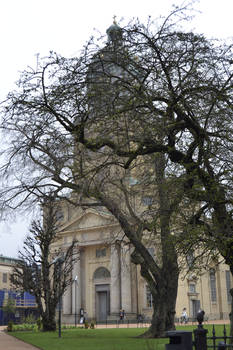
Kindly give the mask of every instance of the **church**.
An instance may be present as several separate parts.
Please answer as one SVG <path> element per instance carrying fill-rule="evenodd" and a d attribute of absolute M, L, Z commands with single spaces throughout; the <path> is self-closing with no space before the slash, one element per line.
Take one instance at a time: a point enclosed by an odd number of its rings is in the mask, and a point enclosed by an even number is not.
<path fill-rule="evenodd" d="M 123 235 L 118 224 L 109 213 L 103 210 L 91 209 L 84 210 L 72 208 L 68 205 L 63 207 L 63 211 L 60 217 L 61 223 L 61 228 L 55 245 L 64 248 L 70 245 L 73 239 L 78 240 L 79 258 L 74 265 L 72 274 L 73 282 L 66 291 L 63 297 L 62 319 L 63 323 L 72 324 L 76 314 L 79 320 L 84 312 L 85 319 L 98 321 L 119 320 L 119 312 L 123 309 L 127 319 L 136 320 L 140 314 L 146 319 L 150 319 L 152 314 L 152 297 L 149 289 L 145 281 L 140 274 L 140 268 L 130 262 L 130 252 L 132 248 L 122 239 Z M 180 318 L 182 310 L 185 306 L 189 318 L 194 320 L 199 309 L 204 309 L 207 320 L 222 319 L 229 319 L 231 303 L 230 289 L 232 285 L 232 278 L 228 266 L 222 263 L 198 275 L 193 274 L 181 275 L 179 280 L 178 295 L 176 306 L 176 319 Z"/>
<path fill-rule="evenodd" d="M 62 204 L 59 216 L 59 230 L 54 248 L 58 247 L 64 249 L 74 240 L 78 242 L 79 257 L 73 267 L 72 278 L 73 282 L 64 293 L 62 304 L 62 322 L 73 324 L 76 316 L 79 320 L 83 316 L 90 321 L 104 322 L 108 320 L 119 320 L 120 310 L 124 310 L 125 317 L 130 320 L 137 320 L 140 315 L 149 320 L 152 315 L 152 297 L 145 280 L 141 277 L 140 268 L 132 263 L 130 257 L 133 248 L 125 238 L 119 224 L 105 208 L 101 207 L 86 208 L 72 207 L 68 202 Z M 186 308 L 189 319 L 195 318 L 200 307 L 205 311 L 205 315 L 209 320 L 218 319 L 229 319 L 231 303 L 230 289 L 233 285 L 229 267 L 221 263 L 198 274 L 192 273 L 180 274 L 176 307 L 176 319 L 180 318 L 183 308 Z M 98 60 L 98 55 L 106 55 L 112 54 L 105 47 L 99 54 L 93 57 L 92 66 L 91 64 L 87 78 L 89 93 L 97 81 L 103 82 L 100 71 L 98 74 L 98 67 L 102 68 Z M 98 113 L 99 107 L 104 110 L 106 96 L 102 93 L 97 101 L 97 96 L 93 96 L 93 102 L 90 106 L 90 112 L 95 118 L 95 113 Z M 109 39 L 115 42 L 121 41 L 121 32 L 115 22 L 107 31 Z M 114 69 L 114 74 L 121 74 L 120 68 L 109 63 L 105 66 L 106 71 Z M 153 247 L 148 246 L 149 253 L 154 254 Z M 139 76 L 144 72 L 138 72 Z M 131 65 L 132 70 L 136 68 Z"/>

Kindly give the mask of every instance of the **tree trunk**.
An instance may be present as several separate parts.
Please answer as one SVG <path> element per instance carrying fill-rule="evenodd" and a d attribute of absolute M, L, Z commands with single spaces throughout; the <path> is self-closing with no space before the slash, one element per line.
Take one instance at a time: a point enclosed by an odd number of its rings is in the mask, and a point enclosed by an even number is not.
<path fill-rule="evenodd" d="M 47 312 L 42 313 L 42 317 L 43 331 L 56 331 L 56 324 L 55 313 L 55 309 L 51 311 L 48 307 Z"/>
<path fill-rule="evenodd" d="M 175 310 L 178 286 L 179 272 L 176 253 L 170 230 L 170 223 L 172 211 L 170 205 L 168 190 L 165 174 L 166 161 L 164 155 L 157 155 L 155 159 L 156 182 L 158 187 L 159 210 L 160 226 L 161 254 L 161 258 L 160 277 L 155 280 L 154 283 L 149 283 L 153 298 L 153 310 L 152 323 L 149 329 L 141 336 L 155 338 L 165 337 L 167 331 L 175 329 L 174 316 L 175 318 Z M 142 274 L 146 279 L 146 272 L 141 270 Z"/>
<path fill-rule="evenodd" d="M 175 329 L 175 309 L 177 296 L 178 284 L 178 279 L 179 275 L 177 266 L 169 267 L 161 270 L 161 279 L 155 285 L 152 291 L 153 299 L 153 309 L 152 322 L 150 328 L 140 337 L 149 338 L 157 338 L 166 337 L 166 332 Z"/>
<path fill-rule="evenodd" d="M 56 322 L 55 317 L 48 317 L 42 316 L 43 331 L 56 331 Z"/>

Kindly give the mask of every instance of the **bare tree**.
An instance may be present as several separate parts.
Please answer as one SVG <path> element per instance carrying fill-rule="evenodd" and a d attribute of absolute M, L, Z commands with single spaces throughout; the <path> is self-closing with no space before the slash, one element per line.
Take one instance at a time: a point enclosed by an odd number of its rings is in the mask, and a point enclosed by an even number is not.
<path fill-rule="evenodd" d="M 108 29 L 108 43 L 100 49 L 91 39 L 80 58 L 66 59 L 55 54 L 40 63 L 37 71 L 29 70 L 23 73 L 17 91 L 10 93 L 3 107 L 3 128 L 7 137 L 4 154 L 6 161 L 1 169 L 3 184 L 1 192 L 1 202 L 3 209 L 22 207 L 39 195 L 47 188 L 52 189 L 59 197 L 68 191 L 76 193 L 76 205 L 88 206 L 95 205 L 104 205 L 119 222 L 124 233 L 135 248 L 137 259 L 140 263 L 143 276 L 147 279 L 153 294 L 152 279 L 155 287 L 160 278 L 157 267 L 161 268 L 161 260 L 154 261 L 147 249 L 148 237 L 152 237 L 153 244 L 158 241 L 157 231 L 166 233 L 164 243 L 172 241 L 169 231 L 181 232 L 182 222 L 177 214 L 184 203 L 184 197 L 196 211 L 189 217 L 189 221 L 199 225 L 202 216 L 206 216 L 212 221 L 214 230 L 208 233 L 233 273 L 232 206 L 232 95 L 232 47 L 209 41 L 201 35 L 181 31 L 175 20 L 186 9 L 176 9 L 159 25 L 149 21 L 146 26 L 136 21 L 123 28 L 115 24 Z M 160 336 L 174 325 L 174 315 L 168 314 L 163 317 L 173 320 L 161 322 L 162 328 L 153 329 L 152 336 Z M 146 211 L 140 203 L 140 198 L 150 192 L 153 205 Z M 174 259 L 174 268 L 177 272 L 173 243 L 169 243 L 167 252 L 162 259 Z M 167 166 L 157 165 L 154 158 L 157 153 L 167 156 Z M 178 200 L 165 202 L 164 194 L 173 194 Z"/>
<path fill-rule="evenodd" d="M 11 275 L 11 282 L 14 288 L 28 292 L 35 296 L 36 301 L 43 326 L 43 331 L 52 331 L 56 330 L 56 308 L 65 290 L 72 282 L 72 270 L 73 264 L 78 257 L 78 252 L 74 242 L 65 250 L 54 250 L 53 245 L 55 241 L 58 228 L 56 212 L 56 203 L 50 198 L 44 205 L 45 214 L 43 223 L 40 221 L 32 221 L 29 235 L 25 239 L 22 251 L 19 252 L 19 260 Z"/>

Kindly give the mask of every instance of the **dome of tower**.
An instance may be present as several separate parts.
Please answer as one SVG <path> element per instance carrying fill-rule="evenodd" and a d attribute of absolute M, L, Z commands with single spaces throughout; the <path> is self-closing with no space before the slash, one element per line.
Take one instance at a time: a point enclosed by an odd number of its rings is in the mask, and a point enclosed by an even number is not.
<path fill-rule="evenodd" d="M 113 23 L 106 31 L 106 32 L 108 36 L 108 41 L 110 42 L 114 42 L 122 40 L 122 28 L 118 25 L 117 24 L 114 19 L 114 21 Z"/>

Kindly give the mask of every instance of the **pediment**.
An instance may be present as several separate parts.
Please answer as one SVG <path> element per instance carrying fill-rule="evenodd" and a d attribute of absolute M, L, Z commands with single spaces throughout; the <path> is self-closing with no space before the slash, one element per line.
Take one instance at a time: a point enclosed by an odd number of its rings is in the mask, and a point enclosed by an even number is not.
<path fill-rule="evenodd" d="M 102 227 L 106 225 L 110 225 L 114 223 L 114 220 L 112 215 L 107 213 L 101 212 L 96 211 L 92 209 L 84 210 L 82 214 L 78 213 L 77 216 L 73 215 L 71 219 L 63 224 L 60 230 L 60 232 L 69 231 L 74 231 L 85 230 L 87 231 L 95 228 Z"/>

